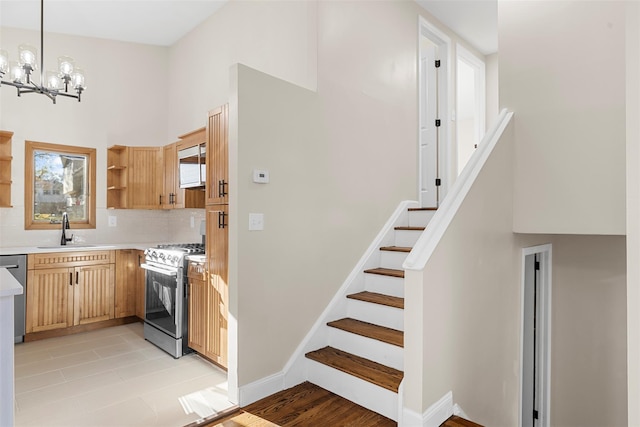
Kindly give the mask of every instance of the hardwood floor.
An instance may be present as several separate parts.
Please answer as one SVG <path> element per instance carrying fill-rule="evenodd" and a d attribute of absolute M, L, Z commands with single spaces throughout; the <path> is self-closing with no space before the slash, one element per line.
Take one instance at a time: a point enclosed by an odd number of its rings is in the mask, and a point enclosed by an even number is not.
<path fill-rule="evenodd" d="M 317 427 L 321 426 L 342 427 L 386 427 L 397 426 L 395 422 L 308 382 L 305 382 L 295 387 L 275 394 L 243 408 L 236 413 L 204 425 L 208 427 L 269 427 L 310 426 Z"/>
<path fill-rule="evenodd" d="M 482 426 L 478 424 L 460 417 L 454 415 L 444 422 L 440 427 L 482 427 Z"/>

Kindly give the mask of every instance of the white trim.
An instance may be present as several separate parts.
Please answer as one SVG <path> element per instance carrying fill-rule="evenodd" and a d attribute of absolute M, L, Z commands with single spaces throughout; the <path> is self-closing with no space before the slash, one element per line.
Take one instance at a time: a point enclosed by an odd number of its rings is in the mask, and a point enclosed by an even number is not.
<path fill-rule="evenodd" d="M 448 391 L 445 395 L 432 405 L 421 415 L 407 408 L 403 408 L 401 417 L 402 423 L 398 423 L 399 427 L 438 427 L 445 421 L 453 415 L 453 396 L 452 391 Z"/>
<path fill-rule="evenodd" d="M 452 220 L 495 146 L 512 118 L 513 113 L 502 110 L 496 123 L 485 136 L 479 147 L 470 159 L 467 165 L 450 190 L 449 194 L 434 215 L 427 229 L 419 238 L 403 265 L 403 269 L 407 270 L 422 271 L 436 247 Z"/>
<path fill-rule="evenodd" d="M 348 293 L 351 286 L 357 282 L 357 278 L 362 275 L 368 261 L 373 255 L 378 253 L 380 246 L 384 246 L 383 242 L 393 233 L 393 228 L 402 215 L 407 215 L 408 208 L 420 206 L 417 201 L 402 201 L 390 217 L 357 263 L 327 306 L 298 346 L 285 365 L 283 369 L 285 380 L 284 386 L 290 387 L 300 383 L 306 379 L 306 373 L 304 370 L 305 353 L 311 349 L 311 344 L 314 337 L 318 336 L 321 330 L 329 319 L 333 310 L 345 302 L 345 297 Z"/>
<path fill-rule="evenodd" d="M 438 51 L 440 55 L 440 75 L 445 77 L 438 80 L 438 109 L 441 122 L 438 153 L 439 175 L 441 179 L 441 185 L 439 189 L 438 200 L 440 204 L 449 190 L 453 175 L 451 170 L 450 163 L 452 158 L 452 146 L 451 142 L 452 126 L 450 104 L 450 97 L 453 92 L 452 88 L 451 67 L 451 40 L 448 35 L 426 20 L 423 16 L 419 16 L 418 27 L 418 33 L 417 72 L 420 73 L 420 37 L 426 37 L 438 46 Z M 422 174 L 421 160 L 419 158 L 418 193 L 420 194 Z M 418 104 L 419 118 L 422 116 L 419 93 L 417 99 Z M 418 122 L 418 153 L 420 153 L 420 126 Z M 419 203 L 422 207 L 422 199 Z"/>
<path fill-rule="evenodd" d="M 265 397 L 269 396 L 285 389 L 284 384 L 284 374 L 282 371 L 243 386 L 240 386 L 238 390 L 239 398 L 239 403 L 238 405 L 242 407 L 257 401 Z"/>
<path fill-rule="evenodd" d="M 521 295 L 520 314 L 520 349 L 519 390 L 518 409 L 518 425 L 522 427 L 522 388 L 524 363 L 523 344 L 524 310 L 525 260 L 527 256 L 540 253 L 540 283 L 541 319 L 541 334 L 543 338 L 540 343 L 540 353 L 542 357 L 539 365 L 544 383 L 541 392 L 541 400 L 539 410 L 539 427 L 550 427 L 551 396 L 550 392 L 551 378 L 551 345 L 552 279 L 552 244 L 545 244 L 532 247 L 523 248 L 521 259 L 521 276 L 520 291 Z"/>
<path fill-rule="evenodd" d="M 469 420 L 469 418 L 462 408 L 458 404 L 454 404 L 453 409 L 453 415 Z"/>

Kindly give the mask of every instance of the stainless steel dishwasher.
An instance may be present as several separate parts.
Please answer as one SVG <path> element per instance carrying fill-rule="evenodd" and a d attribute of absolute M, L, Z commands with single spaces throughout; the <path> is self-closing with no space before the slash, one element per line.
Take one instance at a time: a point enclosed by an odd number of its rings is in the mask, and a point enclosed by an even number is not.
<path fill-rule="evenodd" d="M 25 333 L 25 320 L 26 306 L 25 302 L 26 286 L 27 260 L 27 255 L 4 255 L 0 257 L 0 267 L 6 268 L 17 280 L 23 287 L 23 294 L 14 296 L 14 342 L 16 343 L 23 342 Z"/>

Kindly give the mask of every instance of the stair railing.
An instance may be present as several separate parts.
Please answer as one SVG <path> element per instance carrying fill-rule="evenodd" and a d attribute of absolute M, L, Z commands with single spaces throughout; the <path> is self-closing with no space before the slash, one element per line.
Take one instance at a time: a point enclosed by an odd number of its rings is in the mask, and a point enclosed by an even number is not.
<path fill-rule="evenodd" d="M 428 227 L 418 240 L 403 264 L 403 269 L 407 270 L 422 271 L 451 222 L 501 136 L 513 116 L 513 112 L 503 109 L 500 113 L 496 122 L 485 135 L 478 147 L 461 173 L 451 188 L 430 222 Z"/>

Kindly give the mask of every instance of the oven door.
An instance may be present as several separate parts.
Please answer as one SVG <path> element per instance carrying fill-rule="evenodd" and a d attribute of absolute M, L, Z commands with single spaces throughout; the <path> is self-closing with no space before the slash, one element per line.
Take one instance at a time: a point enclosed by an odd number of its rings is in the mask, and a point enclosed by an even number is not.
<path fill-rule="evenodd" d="M 154 327 L 177 339 L 181 338 L 183 333 L 182 324 L 183 319 L 182 312 L 183 309 L 182 304 L 183 296 L 181 269 L 168 269 L 146 264 L 140 266 L 146 270 L 145 322 Z"/>

